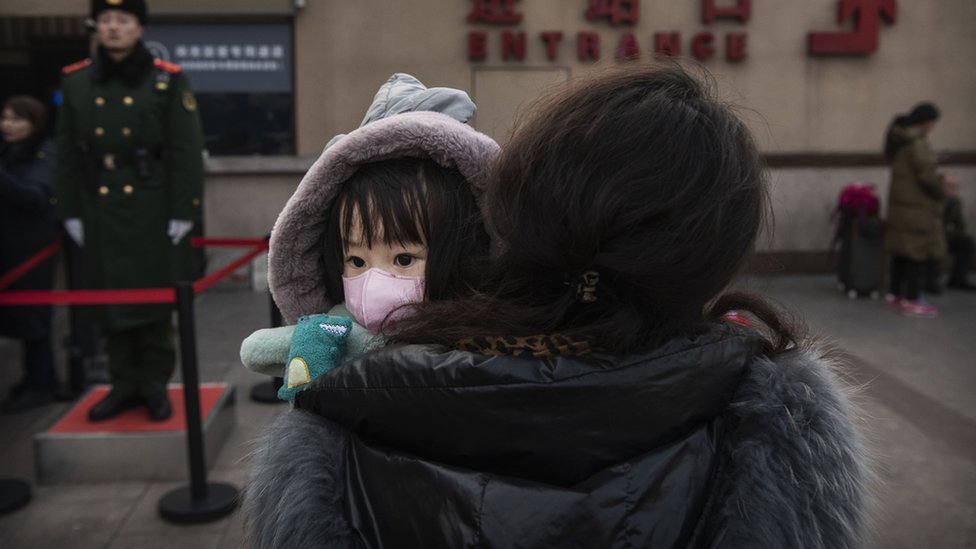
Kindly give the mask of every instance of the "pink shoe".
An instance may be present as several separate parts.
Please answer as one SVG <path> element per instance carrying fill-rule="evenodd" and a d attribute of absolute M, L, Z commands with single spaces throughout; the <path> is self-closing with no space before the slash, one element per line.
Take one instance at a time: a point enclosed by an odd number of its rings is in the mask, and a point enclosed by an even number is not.
<path fill-rule="evenodd" d="M 929 318 L 933 318 L 939 316 L 939 310 L 935 307 L 919 300 L 913 301 L 903 300 L 901 304 L 901 312 L 902 316 Z"/>
<path fill-rule="evenodd" d="M 900 307 L 904 300 L 899 296 L 889 293 L 885 295 L 884 300 L 885 305 L 896 307 Z"/>

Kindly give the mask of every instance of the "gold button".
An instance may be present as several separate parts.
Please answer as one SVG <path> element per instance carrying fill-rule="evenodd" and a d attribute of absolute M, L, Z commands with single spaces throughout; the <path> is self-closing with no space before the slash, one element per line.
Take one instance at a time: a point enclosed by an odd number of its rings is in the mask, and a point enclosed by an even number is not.
<path fill-rule="evenodd" d="M 130 96 L 124 96 L 123 101 L 124 105 L 128 106 L 132 106 L 134 103 L 134 99 Z"/>
<path fill-rule="evenodd" d="M 132 134 L 131 129 L 127 127 L 123 127 L 121 131 L 122 136 L 127 137 L 128 137 Z"/>
<path fill-rule="evenodd" d="M 192 200 L 192 204 L 195 206 L 199 206 L 200 204 L 200 200 L 199 198 L 195 198 Z"/>
<path fill-rule="evenodd" d="M 131 195 L 134 191 L 134 189 L 132 185 L 124 185 L 123 190 L 124 194 L 129 195 Z"/>
<path fill-rule="evenodd" d="M 108 187 L 103 185 L 104 186 L 99 187 L 99 192 L 101 195 L 105 195 L 109 194 L 109 189 Z"/>
<path fill-rule="evenodd" d="M 94 131 L 94 134 L 98 137 L 100 137 L 104 135 L 104 128 L 100 127 L 96 127 Z"/>
<path fill-rule="evenodd" d="M 100 107 L 104 105 L 106 100 L 102 97 L 96 97 L 95 100 L 95 104 Z"/>

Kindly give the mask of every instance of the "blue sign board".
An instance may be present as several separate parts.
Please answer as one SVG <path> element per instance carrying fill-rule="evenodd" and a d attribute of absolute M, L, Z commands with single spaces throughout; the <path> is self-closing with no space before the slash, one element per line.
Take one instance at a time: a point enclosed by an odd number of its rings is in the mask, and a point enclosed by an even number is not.
<path fill-rule="evenodd" d="M 181 65 L 194 91 L 200 93 L 290 93 L 292 89 L 293 52 L 292 47 L 292 30 L 290 24 L 155 24 L 146 27 L 144 42 L 155 57 Z"/>

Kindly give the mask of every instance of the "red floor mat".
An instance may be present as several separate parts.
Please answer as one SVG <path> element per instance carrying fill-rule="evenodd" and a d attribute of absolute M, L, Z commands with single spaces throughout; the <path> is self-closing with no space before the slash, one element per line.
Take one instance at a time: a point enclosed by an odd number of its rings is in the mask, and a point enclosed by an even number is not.
<path fill-rule="evenodd" d="M 173 416 L 165 421 L 157 422 L 151 421 L 148 417 L 146 408 L 142 406 L 128 410 L 116 417 L 97 423 L 89 421 L 87 417 L 88 410 L 104 397 L 111 388 L 107 385 L 95 386 L 47 432 L 57 434 L 80 433 L 173 432 L 181 432 L 185 430 L 185 418 L 183 388 L 182 384 L 171 384 L 168 388 L 169 397 L 173 408 Z M 200 401 L 201 417 L 205 420 L 214 407 L 220 396 L 229 387 L 224 383 L 202 383 L 200 387 Z"/>

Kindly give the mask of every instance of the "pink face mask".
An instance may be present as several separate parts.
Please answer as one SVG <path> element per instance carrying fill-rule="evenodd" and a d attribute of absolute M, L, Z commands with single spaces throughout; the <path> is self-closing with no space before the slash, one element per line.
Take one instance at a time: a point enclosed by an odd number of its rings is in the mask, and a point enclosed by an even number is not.
<path fill-rule="evenodd" d="M 424 277 L 407 277 L 393 275 L 376 268 L 372 268 L 363 273 L 353 277 L 342 277 L 345 296 L 345 304 L 354 320 L 372 333 L 378 333 L 380 326 L 390 312 L 405 304 L 418 303 L 424 299 Z M 408 310 L 401 310 L 391 315 L 392 319 L 400 318 Z"/>

